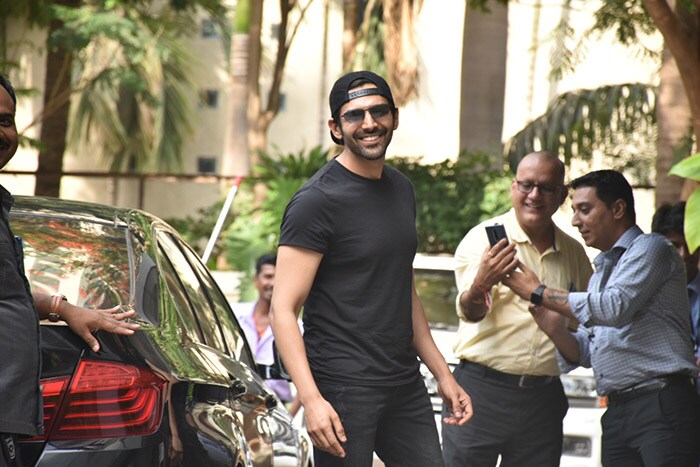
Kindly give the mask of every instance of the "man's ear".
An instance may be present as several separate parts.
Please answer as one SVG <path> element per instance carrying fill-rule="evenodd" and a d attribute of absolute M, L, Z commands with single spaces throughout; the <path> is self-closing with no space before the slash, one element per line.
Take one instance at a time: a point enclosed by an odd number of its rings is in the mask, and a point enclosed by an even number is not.
<path fill-rule="evenodd" d="M 338 124 L 336 123 L 335 119 L 329 119 L 328 122 L 328 126 L 333 136 L 339 140 L 343 140 L 343 135 L 340 129 Z"/>
<path fill-rule="evenodd" d="M 626 214 L 627 204 L 623 199 L 618 199 L 612 204 L 612 210 L 615 221 L 624 218 Z"/>
<path fill-rule="evenodd" d="M 563 205 L 569 195 L 569 189 L 568 185 L 564 184 L 561 188 L 561 190 L 559 202 L 559 206 Z"/>
<path fill-rule="evenodd" d="M 394 124 L 393 128 L 395 131 L 398 127 L 399 121 L 399 110 L 397 107 L 394 112 Z"/>

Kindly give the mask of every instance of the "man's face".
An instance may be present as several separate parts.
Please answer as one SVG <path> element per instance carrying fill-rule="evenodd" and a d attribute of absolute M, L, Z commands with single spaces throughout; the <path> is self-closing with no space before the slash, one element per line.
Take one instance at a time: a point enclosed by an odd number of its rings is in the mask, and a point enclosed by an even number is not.
<path fill-rule="evenodd" d="M 268 302 L 272 301 L 271 300 L 273 290 L 276 267 L 270 264 L 264 264 L 261 268 L 260 273 L 255 276 L 254 283 L 259 295 L 259 300 Z"/>
<path fill-rule="evenodd" d="M 516 179 L 512 181 L 510 189 L 510 197 L 519 223 L 524 230 L 530 231 L 549 226 L 552 217 L 566 197 L 566 189 L 562 183 L 560 170 L 558 165 L 552 161 L 538 156 L 527 156 L 520 163 L 517 170 Z"/>
<path fill-rule="evenodd" d="M 678 232 L 667 232 L 665 235 L 670 242 L 674 245 L 685 264 L 687 279 L 688 284 L 694 279 L 698 272 L 698 261 L 700 258 L 700 248 L 691 254 L 683 234 Z"/>
<path fill-rule="evenodd" d="M 579 187 L 574 192 L 572 198 L 572 205 L 574 214 L 572 220 L 572 225 L 577 227 L 582 238 L 587 246 L 593 247 L 603 251 L 609 250 L 614 244 L 617 239 L 615 234 L 616 230 L 616 222 L 614 210 L 607 207 L 597 196 L 595 187 Z"/>
<path fill-rule="evenodd" d="M 15 106 L 9 94 L 4 88 L 0 86 L 0 168 L 4 167 L 14 155 L 18 146 L 18 134 L 15 122 Z"/>
<path fill-rule="evenodd" d="M 370 95 L 354 99 L 344 104 L 340 111 L 339 126 L 331 119 L 329 125 L 335 136 L 343 139 L 345 147 L 355 154 L 367 160 L 379 160 L 385 156 L 386 150 L 398 125 L 398 111 L 374 118 L 369 111 L 365 111 L 362 121 L 356 122 L 349 122 L 344 116 L 347 112 L 359 109 L 364 110 L 379 106 L 385 106 L 389 104 L 387 99 L 378 95 Z M 373 84 L 365 84 L 351 90 L 353 91 L 368 88 L 375 88 Z"/>

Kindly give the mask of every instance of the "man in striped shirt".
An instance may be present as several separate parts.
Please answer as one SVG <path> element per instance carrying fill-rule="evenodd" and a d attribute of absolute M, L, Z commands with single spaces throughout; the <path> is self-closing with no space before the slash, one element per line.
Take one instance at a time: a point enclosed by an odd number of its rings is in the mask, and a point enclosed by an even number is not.
<path fill-rule="evenodd" d="M 689 308 L 684 265 L 672 244 L 659 234 L 644 234 L 636 224 L 632 188 L 621 173 L 611 170 L 602 170 L 589 173 L 573 181 L 573 225 L 577 227 L 585 243 L 602 251 L 594 260 L 595 270 L 586 292 L 569 292 L 548 288 L 524 265 L 503 282 L 520 296 L 528 297 L 541 286 L 545 287 L 541 300 L 530 309 L 538 324 L 550 337 L 558 348 L 560 368 L 566 372 L 578 366 L 592 367 L 596 376 L 598 394 L 607 396 L 608 409 L 602 420 L 603 436 L 602 462 L 606 466 L 697 466 L 700 461 L 700 401 L 693 385 L 696 371 L 690 336 Z M 564 317 L 576 318 L 582 325 L 574 334 L 564 327 Z"/>

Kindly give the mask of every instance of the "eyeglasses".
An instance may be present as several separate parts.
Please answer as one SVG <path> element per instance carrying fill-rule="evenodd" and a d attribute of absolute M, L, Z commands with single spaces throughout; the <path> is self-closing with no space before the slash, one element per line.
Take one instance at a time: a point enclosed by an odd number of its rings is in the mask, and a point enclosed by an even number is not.
<path fill-rule="evenodd" d="M 532 192 L 536 186 L 542 194 L 552 194 L 556 192 L 562 185 L 549 185 L 541 184 L 525 181 L 520 181 L 516 180 L 518 190 L 522 193 L 528 194 Z"/>
<path fill-rule="evenodd" d="M 369 112 L 374 120 L 378 120 L 383 118 L 390 114 L 395 109 L 387 104 L 380 104 L 364 109 L 356 109 L 350 110 L 341 115 L 348 123 L 355 124 L 364 120 L 365 116 L 365 112 Z"/>

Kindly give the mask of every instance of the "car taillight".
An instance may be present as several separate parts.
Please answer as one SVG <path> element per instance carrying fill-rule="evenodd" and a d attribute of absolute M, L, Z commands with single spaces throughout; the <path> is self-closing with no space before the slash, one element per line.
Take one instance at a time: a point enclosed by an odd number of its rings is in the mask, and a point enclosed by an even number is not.
<path fill-rule="evenodd" d="M 83 360 L 79 364 L 71 383 L 65 395 L 55 394 L 56 390 L 62 391 L 57 382 L 51 388 L 53 392 L 48 392 L 47 380 L 43 382 L 46 438 L 50 440 L 86 438 L 95 438 L 116 437 L 151 434 L 157 430 L 162 417 L 164 380 L 151 371 L 129 365 L 111 362 Z M 60 403 L 58 410 L 52 405 L 57 399 Z"/>

